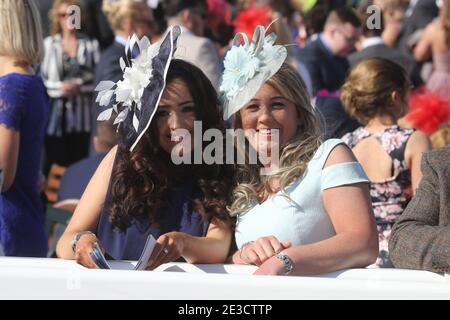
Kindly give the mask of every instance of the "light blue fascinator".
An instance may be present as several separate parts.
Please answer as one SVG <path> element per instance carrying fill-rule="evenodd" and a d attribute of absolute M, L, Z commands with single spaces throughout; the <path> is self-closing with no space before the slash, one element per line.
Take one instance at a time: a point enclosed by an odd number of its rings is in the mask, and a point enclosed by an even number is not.
<path fill-rule="evenodd" d="M 224 119 L 227 120 L 236 112 L 251 100 L 266 81 L 272 77 L 281 67 L 287 56 L 287 51 L 285 47 L 280 45 L 274 45 L 276 38 L 276 34 L 272 33 L 266 36 L 266 29 L 262 26 L 257 26 L 254 33 L 251 43 L 250 44 L 245 33 L 237 33 L 227 54 L 224 61 L 224 71 L 220 88 L 220 94 L 222 99 L 224 112 Z M 241 37 L 245 43 L 238 44 Z"/>

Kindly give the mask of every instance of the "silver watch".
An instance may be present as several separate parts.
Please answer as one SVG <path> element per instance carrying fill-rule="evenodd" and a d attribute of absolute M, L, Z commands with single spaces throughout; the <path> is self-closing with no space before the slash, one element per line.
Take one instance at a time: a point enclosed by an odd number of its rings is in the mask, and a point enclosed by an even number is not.
<path fill-rule="evenodd" d="M 89 231 L 82 231 L 77 233 L 76 233 L 72 239 L 71 244 L 72 251 L 75 253 L 75 251 L 77 243 L 83 235 L 87 234 L 91 234 L 95 236 L 95 234 L 93 232 Z"/>
<path fill-rule="evenodd" d="M 285 269 L 285 275 L 291 274 L 294 268 L 294 265 L 292 261 L 287 254 L 286 254 L 282 252 L 279 252 L 274 255 L 280 260 L 281 260 Z"/>

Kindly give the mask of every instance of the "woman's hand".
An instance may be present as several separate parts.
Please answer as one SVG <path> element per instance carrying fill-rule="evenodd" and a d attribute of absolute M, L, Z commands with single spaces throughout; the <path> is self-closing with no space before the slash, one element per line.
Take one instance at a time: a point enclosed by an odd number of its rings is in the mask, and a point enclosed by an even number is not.
<path fill-rule="evenodd" d="M 157 240 L 156 244 L 148 263 L 147 270 L 152 270 L 165 263 L 177 260 L 179 258 L 183 255 L 184 243 L 184 234 L 180 232 L 170 232 L 160 236 Z"/>
<path fill-rule="evenodd" d="M 81 85 L 82 84 L 75 81 L 74 81 L 66 80 L 68 81 L 63 81 L 61 90 L 64 97 L 68 97 L 76 95 L 80 92 Z"/>
<path fill-rule="evenodd" d="M 81 236 L 76 245 L 75 250 L 75 258 L 76 262 L 88 268 L 99 269 L 99 267 L 95 264 L 90 255 L 93 250 L 96 243 L 98 244 L 103 254 L 105 253 L 104 247 L 99 241 L 95 235 L 90 233 L 86 233 Z"/>
<path fill-rule="evenodd" d="M 276 237 L 272 236 L 258 238 L 256 241 L 243 246 L 241 249 L 240 256 L 243 261 L 248 264 L 252 264 L 260 266 L 266 261 L 272 257 L 273 257 L 275 253 L 279 252 L 291 246 L 291 241 L 284 241 L 280 242 Z"/>
<path fill-rule="evenodd" d="M 274 256 L 264 262 L 253 274 L 256 275 L 284 275 L 286 271 L 282 262 L 276 257 Z"/>

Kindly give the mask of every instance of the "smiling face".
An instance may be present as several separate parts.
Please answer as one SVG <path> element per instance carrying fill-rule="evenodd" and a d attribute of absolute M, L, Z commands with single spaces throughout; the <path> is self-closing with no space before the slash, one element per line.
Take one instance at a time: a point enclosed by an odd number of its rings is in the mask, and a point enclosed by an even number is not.
<path fill-rule="evenodd" d="M 159 140 L 160 147 L 165 151 L 170 154 L 175 146 L 182 142 L 184 135 L 188 133 L 193 137 L 194 135 L 194 122 L 196 119 L 194 100 L 187 86 L 183 80 L 175 79 L 169 83 L 163 93 L 158 109 L 155 114 L 155 119 Z M 193 145 L 191 145 L 189 151 L 192 150 Z M 186 150 L 182 149 L 184 153 Z"/>
<path fill-rule="evenodd" d="M 244 131 L 251 129 L 255 130 L 255 134 L 246 134 L 250 144 L 254 147 L 258 153 L 266 148 L 270 155 L 271 142 L 275 136 L 273 129 L 278 130 L 279 136 L 279 144 L 282 146 L 286 145 L 296 134 L 299 123 L 299 115 L 297 110 L 295 104 L 283 96 L 278 90 L 265 83 L 256 94 L 251 101 L 244 106 L 240 112 L 242 127 Z"/>

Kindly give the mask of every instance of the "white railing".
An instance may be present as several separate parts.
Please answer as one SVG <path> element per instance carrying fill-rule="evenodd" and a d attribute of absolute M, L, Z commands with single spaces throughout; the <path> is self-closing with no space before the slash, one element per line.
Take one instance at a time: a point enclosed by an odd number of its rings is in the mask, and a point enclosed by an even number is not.
<path fill-rule="evenodd" d="M 393 269 L 350 269 L 318 276 L 291 276 L 287 277 L 261 276 L 251 276 L 256 267 L 236 265 L 191 265 L 183 263 L 172 263 L 163 265 L 154 271 L 102 270 L 92 270 L 84 268 L 72 261 L 52 259 L 14 258 L 0 257 L 0 299 L 181 299 L 223 299 L 227 300 L 290 299 L 450 299 L 450 275 L 442 275 L 424 271 Z M 110 262 L 115 268 L 126 269 L 130 267 L 132 262 Z"/>

